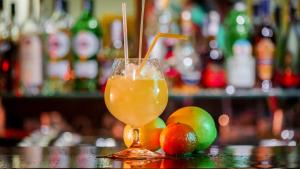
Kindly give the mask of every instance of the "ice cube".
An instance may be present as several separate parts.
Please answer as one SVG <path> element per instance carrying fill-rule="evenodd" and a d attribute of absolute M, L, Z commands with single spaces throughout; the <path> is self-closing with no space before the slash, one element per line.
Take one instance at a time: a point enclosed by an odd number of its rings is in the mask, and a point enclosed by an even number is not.
<path fill-rule="evenodd" d="M 126 77 L 136 78 L 137 74 L 136 76 L 137 72 L 138 66 L 132 63 L 130 63 L 125 67 L 124 74 Z"/>
<path fill-rule="evenodd" d="M 162 79 L 163 77 L 161 73 L 155 66 L 147 64 L 147 65 L 144 66 L 141 72 L 141 76 L 146 79 Z"/>

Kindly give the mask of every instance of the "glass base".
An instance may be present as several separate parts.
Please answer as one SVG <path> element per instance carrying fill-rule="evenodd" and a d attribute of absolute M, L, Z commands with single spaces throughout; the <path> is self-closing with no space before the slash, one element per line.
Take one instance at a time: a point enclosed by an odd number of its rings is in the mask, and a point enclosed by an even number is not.
<path fill-rule="evenodd" d="M 165 157 L 161 154 L 154 152 L 151 151 L 143 148 L 129 148 L 124 150 L 123 150 L 119 152 L 115 153 L 111 155 L 112 158 L 123 159 L 135 159 L 139 160 L 150 159 L 156 159 Z"/>

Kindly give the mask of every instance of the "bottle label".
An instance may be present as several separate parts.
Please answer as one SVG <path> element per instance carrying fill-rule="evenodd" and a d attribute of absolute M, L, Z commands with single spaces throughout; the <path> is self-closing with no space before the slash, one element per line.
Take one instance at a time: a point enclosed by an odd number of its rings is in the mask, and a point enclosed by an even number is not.
<path fill-rule="evenodd" d="M 47 70 L 49 78 L 50 77 L 56 77 L 61 79 L 65 79 L 67 77 L 69 68 L 69 62 L 67 61 L 60 61 L 58 62 L 49 62 L 48 65 Z"/>
<path fill-rule="evenodd" d="M 75 76 L 79 78 L 87 78 L 91 79 L 96 78 L 96 77 L 98 73 L 98 65 L 96 61 L 92 60 L 91 61 L 87 61 L 81 62 L 80 61 L 76 62 L 74 68 L 75 72 Z"/>
<path fill-rule="evenodd" d="M 80 31 L 75 37 L 73 43 L 73 48 L 76 54 L 82 59 L 86 59 L 90 58 L 94 56 L 98 53 L 100 47 L 100 43 L 99 40 L 96 35 L 90 32 L 84 31 Z"/>
<path fill-rule="evenodd" d="M 251 57 L 253 56 L 243 56 L 239 55 L 241 56 L 235 56 L 231 58 L 228 59 L 227 64 L 228 72 L 227 70 L 228 76 L 228 83 L 236 87 L 247 88 L 253 87 L 255 83 L 255 63 L 254 58 Z"/>
<path fill-rule="evenodd" d="M 10 43 L 7 41 L 0 41 L 0 53 L 3 54 L 8 51 L 12 48 Z"/>
<path fill-rule="evenodd" d="M 258 42 L 256 47 L 257 61 L 257 67 L 258 75 L 261 80 L 270 80 L 272 77 L 272 70 L 273 60 L 273 56 L 275 49 L 274 43 L 269 39 L 262 39 L 262 40 Z"/>
<path fill-rule="evenodd" d="M 228 83 L 236 87 L 247 88 L 253 87 L 255 83 L 255 61 L 253 57 L 252 56 L 252 48 L 251 44 L 248 40 L 244 39 L 242 39 L 236 41 L 233 46 L 234 55 L 233 57 L 228 59 L 227 64 L 228 72 Z"/>
<path fill-rule="evenodd" d="M 226 84 L 226 74 L 224 68 L 220 65 L 212 63 L 209 63 L 204 71 L 203 82 L 206 87 L 213 87 L 217 88 L 224 87 Z"/>
<path fill-rule="evenodd" d="M 56 33 L 50 34 L 48 37 L 47 45 L 48 49 L 48 54 L 52 59 L 56 59 L 65 57 L 68 53 L 70 49 L 70 42 L 69 38 L 67 34 L 63 32 L 58 32 Z"/>
<path fill-rule="evenodd" d="M 37 85 L 41 85 L 42 83 L 42 48 L 41 41 L 38 35 L 26 35 L 21 38 L 20 47 L 20 76 L 22 83 L 26 86 Z"/>

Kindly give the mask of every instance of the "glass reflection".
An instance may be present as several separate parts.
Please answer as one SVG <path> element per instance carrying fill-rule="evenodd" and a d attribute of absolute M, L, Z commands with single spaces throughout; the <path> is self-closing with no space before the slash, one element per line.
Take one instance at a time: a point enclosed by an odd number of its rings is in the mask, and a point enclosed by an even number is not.
<path fill-rule="evenodd" d="M 79 147 L 79 152 L 76 158 L 76 166 L 80 168 L 95 168 L 96 166 L 96 148 L 94 147 Z"/>
<path fill-rule="evenodd" d="M 66 168 L 70 166 L 69 163 L 69 148 L 65 147 L 50 147 L 49 150 L 49 167 L 54 168 Z"/>

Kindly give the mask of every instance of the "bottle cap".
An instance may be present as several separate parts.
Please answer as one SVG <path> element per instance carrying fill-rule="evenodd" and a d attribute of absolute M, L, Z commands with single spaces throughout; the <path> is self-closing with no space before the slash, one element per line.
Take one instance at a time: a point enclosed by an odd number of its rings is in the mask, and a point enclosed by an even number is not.
<path fill-rule="evenodd" d="M 209 16 L 208 16 L 209 18 L 207 31 L 208 35 L 212 36 L 216 36 L 218 32 L 219 29 L 220 17 L 219 13 L 215 11 L 211 11 L 210 13 L 209 11 Z"/>
<path fill-rule="evenodd" d="M 234 56 L 251 56 L 252 54 L 252 48 L 251 44 L 248 40 L 244 39 L 240 39 L 242 40 L 238 40 L 234 43 L 233 48 Z"/>
<path fill-rule="evenodd" d="M 237 2 L 234 6 L 234 9 L 238 11 L 245 11 L 246 10 L 246 6 L 245 3 L 241 2 Z"/>

